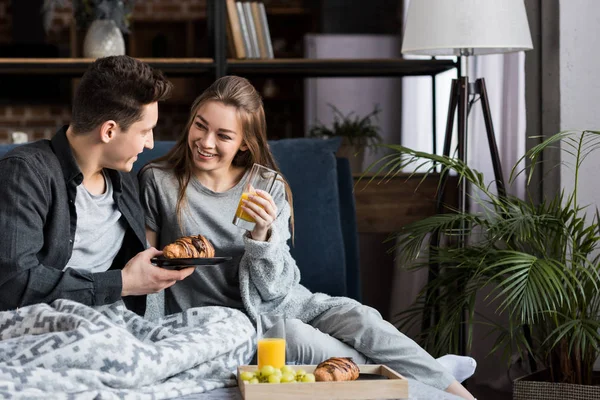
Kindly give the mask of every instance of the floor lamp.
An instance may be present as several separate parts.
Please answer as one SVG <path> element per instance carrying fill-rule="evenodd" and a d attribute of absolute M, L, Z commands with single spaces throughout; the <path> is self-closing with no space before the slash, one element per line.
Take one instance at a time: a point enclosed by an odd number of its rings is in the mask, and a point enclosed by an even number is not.
<path fill-rule="evenodd" d="M 443 155 L 449 156 L 455 118 L 457 114 L 457 157 L 463 161 L 467 162 L 468 139 L 467 141 L 469 100 L 478 95 L 481 101 L 486 133 L 498 192 L 500 196 L 506 195 L 506 191 L 499 154 L 494 132 L 485 82 L 482 77 L 470 83 L 468 77 L 468 61 L 470 56 L 513 52 L 532 49 L 532 43 L 524 4 L 524 0 L 410 0 L 407 13 L 402 49 L 403 54 L 435 56 L 458 56 L 460 61 L 460 77 L 452 82 L 446 127 Z M 463 180 L 459 189 L 459 209 L 465 212 L 467 205 L 467 182 Z M 438 318 L 435 311 L 430 315 L 423 315 L 423 328 L 426 329 L 436 322 Z M 465 327 L 462 323 L 459 335 L 459 353 L 465 354 Z M 439 266 L 432 264 L 429 271 L 429 281 L 439 273 Z M 440 212 L 443 202 L 443 184 L 438 193 L 437 205 Z M 439 239 L 438 235 L 433 235 L 434 246 Z M 466 238 L 462 237 L 461 244 L 465 243 Z"/>

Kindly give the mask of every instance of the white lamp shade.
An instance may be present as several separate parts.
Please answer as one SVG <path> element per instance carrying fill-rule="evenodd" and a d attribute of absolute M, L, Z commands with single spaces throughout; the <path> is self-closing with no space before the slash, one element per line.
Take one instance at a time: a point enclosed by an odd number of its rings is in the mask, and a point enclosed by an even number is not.
<path fill-rule="evenodd" d="M 411 0 L 409 4 L 402 48 L 402 53 L 408 54 L 438 56 L 447 55 L 461 56 L 461 50 L 468 49 L 470 55 L 477 55 L 510 52 L 533 49 L 527 17 L 523 0 Z"/>

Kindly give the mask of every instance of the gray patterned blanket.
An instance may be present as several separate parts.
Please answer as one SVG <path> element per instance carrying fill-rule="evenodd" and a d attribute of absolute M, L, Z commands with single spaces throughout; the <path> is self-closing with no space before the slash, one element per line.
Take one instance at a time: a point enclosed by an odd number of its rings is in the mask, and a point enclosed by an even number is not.
<path fill-rule="evenodd" d="M 40 304 L 0 313 L 0 398 L 25 399 L 71 398 L 94 399 L 162 399 L 203 392 L 218 388 L 235 385 L 234 372 L 238 364 L 248 364 L 253 356 L 255 332 L 250 320 L 241 311 L 220 307 L 206 307 L 190 309 L 183 313 L 171 315 L 157 322 L 150 322 L 127 310 L 122 302 L 93 308 L 67 300 L 58 300 L 49 305 Z"/>

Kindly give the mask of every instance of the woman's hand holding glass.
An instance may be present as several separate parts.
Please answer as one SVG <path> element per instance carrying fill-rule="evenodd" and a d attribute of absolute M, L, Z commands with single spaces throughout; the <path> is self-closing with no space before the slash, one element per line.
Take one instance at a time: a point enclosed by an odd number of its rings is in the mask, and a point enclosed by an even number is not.
<path fill-rule="evenodd" d="M 251 232 L 251 236 L 254 240 L 261 241 L 266 241 L 268 238 L 269 230 L 277 215 L 277 208 L 270 193 L 271 192 L 279 174 L 278 172 L 261 165 L 254 163 L 248 174 L 234 218 L 233 223 L 237 226 Z"/>
<path fill-rule="evenodd" d="M 266 241 L 268 238 L 269 229 L 277 217 L 278 209 L 272 197 L 268 192 L 261 190 L 256 190 L 255 192 L 249 195 L 247 199 L 242 199 L 242 210 L 255 220 L 255 225 L 251 232 L 251 235 L 254 240 L 261 241 Z"/>

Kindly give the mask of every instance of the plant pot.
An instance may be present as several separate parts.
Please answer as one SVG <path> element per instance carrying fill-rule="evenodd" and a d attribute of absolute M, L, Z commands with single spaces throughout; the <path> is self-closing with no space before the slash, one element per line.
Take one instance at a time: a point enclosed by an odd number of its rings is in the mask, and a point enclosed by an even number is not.
<path fill-rule="evenodd" d="M 95 20 L 89 27 L 84 40 L 83 49 L 83 55 L 87 58 L 98 58 L 116 55 L 125 55 L 125 45 L 122 33 L 113 20 Z"/>
<path fill-rule="evenodd" d="M 359 174 L 363 172 L 363 166 L 365 155 L 365 149 L 366 148 L 354 145 L 350 145 L 346 139 L 343 140 L 335 156 L 342 158 L 346 158 L 349 160 L 350 166 L 352 173 L 356 173 Z"/>
<path fill-rule="evenodd" d="M 595 385 L 584 385 L 549 382 L 549 374 L 547 370 L 543 370 L 517 379 L 513 383 L 513 400 L 595 400 L 600 399 L 600 373 L 596 372 L 594 374 Z"/>

